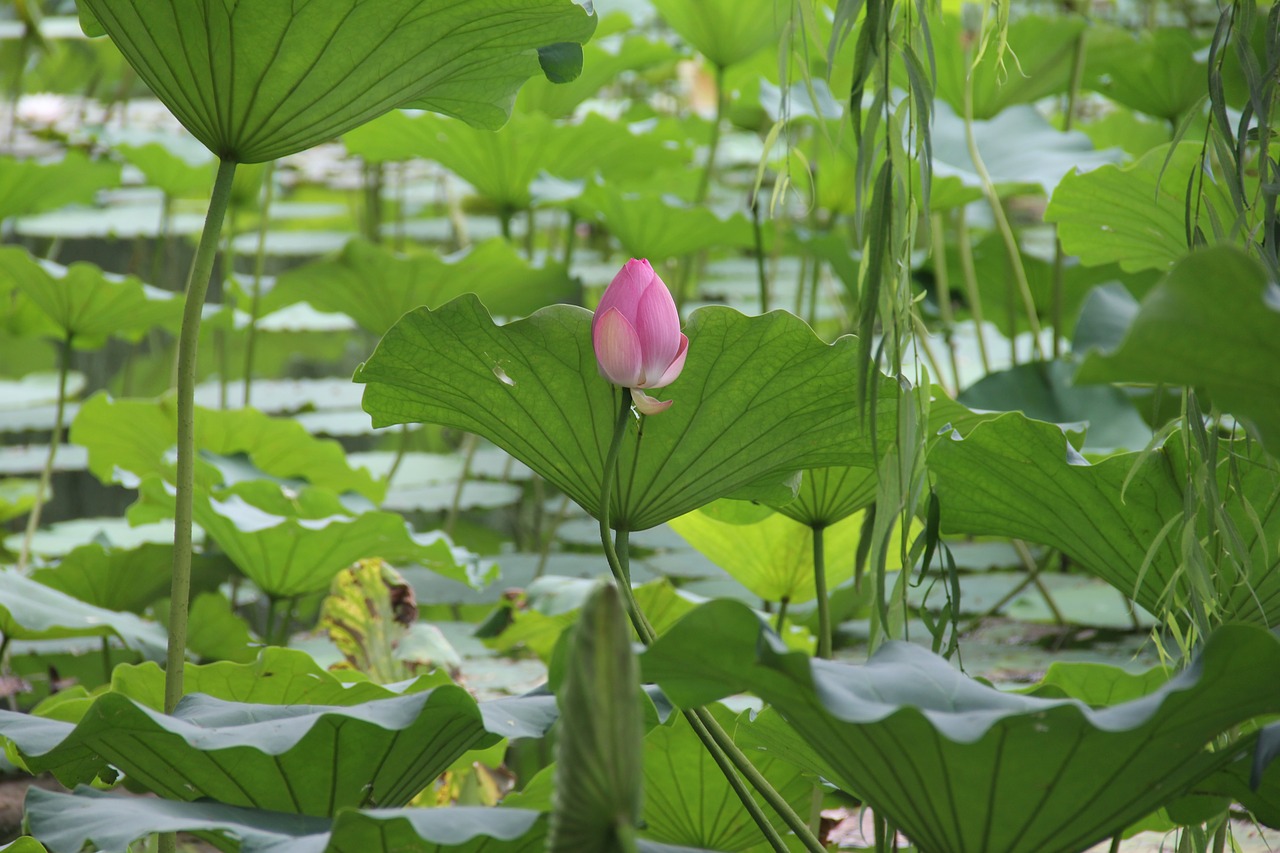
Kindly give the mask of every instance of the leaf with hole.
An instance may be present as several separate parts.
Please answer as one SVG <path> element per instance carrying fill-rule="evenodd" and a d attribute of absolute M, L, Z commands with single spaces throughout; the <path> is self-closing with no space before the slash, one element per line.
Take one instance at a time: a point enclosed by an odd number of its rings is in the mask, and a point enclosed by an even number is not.
<path fill-rule="evenodd" d="M 537 49 L 557 42 L 585 42 L 594 30 L 595 18 L 569 0 L 464 0 L 446 5 L 420 0 L 314 0 L 300 5 L 289 0 L 269 0 L 229 6 L 219 0 L 200 0 L 176 5 L 168 0 L 80 0 L 81 15 L 90 14 L 119 47 L 138 74 L 191 133 L 219 158 L 245 163 L 269 161 L 326 141 L 397 106 L 428 109 L 458 116 L 483 127 L 496 128 L 505 121 L 519 84 L 541 71 Z"/>
<path fill-rule="evenodd" d="M 827 346 L 798 318 L 779 312 L 751 318 L 723 307 L 696 310 L 687 324 L 688 356 L 682 375 L 662 392 L 676 402 L 667 412 L 630 426 L 619 456 L 617 481 L 610 514 L 615 527 L 642 531 L 724 496 L 789 492 L 788 480 L 794 471 L 831 464 L 873 464 L 871 438 L 853 404 L 855 341 L 849 337 Z M 377 426 L 416 422 L 438 423 L 478 433 L 517 457 L 592 513 L 598 512 L 603 467 L 620 403 L 619 392 L 600 376 L 590 338 L 591 313 L 571 306 L 553 306 L 505 326 L 496 326 L 475 297 L 462 297 L 434 311 L 419 308 L 395 325 L 355 376 L 365 386 L 364 405 Z M 896 386 L 882 377 L 875 424 L 883 447 L 896 423 Z"/>

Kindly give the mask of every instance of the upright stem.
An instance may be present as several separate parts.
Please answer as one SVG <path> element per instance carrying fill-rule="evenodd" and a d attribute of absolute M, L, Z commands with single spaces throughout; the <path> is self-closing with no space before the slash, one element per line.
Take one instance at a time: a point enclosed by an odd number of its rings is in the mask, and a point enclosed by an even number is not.
<path fill-rule="evenodd" d="M 726 103 L 724 88 L 725 69 L 717 65 L 715 72 L 716 111 L 708 143 L 707 157 L 695 193 L 693 202 L 697 207 L 704 203 L 708 194 L 714 173 L 714 168 L 721 136 L 721 126 L 723 122 Z M 675 300 L 678 306 L 683 306 L 687 296 L 688 283 L 694 269 L 697 253 L 684 256 L 680 264 L 675 290 Z"/>
<path fill-rule="evenodd" d="M 967 148 L 992 212 L 995 223 L 1007 253 L 1017 291 L 1021 298 L 1032 337 L 1032 350 L 1036 357 L 1043 360 L 1044 356 L 1040 341 L 1040 324 L 1018 244 L 1000 198 L 976 143 L 973 114 L 973 74 L 968 73 L 964 88 L 964 123 Z M 1016 327 L 1009 330 L 1012 361 L 1017 365 L 1016 338 Z"/>
<path fill-rule="evenodd" d="M 752 217 L 753 233 L 759 292 L 760 314 L 768 313 L 769 308 L 769 284 L 765 265 L 763 239 L 759 208 L 759 198 L 751 200 L 750 208 Z"/>
<path fill-rule="evenodd" d="M 242 406 L 248 408 L 251 402 L 251 392 L 257 325 L 261 299 L 261 284 L 265 269 L 266 243 L 271 208 L 274 196 L 274 160 L 265 167 L 264 174 L 265 189 L 258 231 L 258 238 L 255 257 L 249 325 L 246 336 L 244 366 L 244 382 Z"/>
<path fill-rule="evenodd" d="M 721 125 L 723 121 L 726 103 L 724 88 L 725 68 L 716 65 L 715 77 L 716 112 L 709 140 L 707 159 L 699 182 L 694 200 L 695 204 L 702 204 L 707 196 L 714 171 L 714 167 L 721 135 Z"/>
<path fill-rule="evenodd" d="M 695 732 L 773 848 L 780 853 L 789 849 L 742 781 L 743 776 L 777 813 L 810 853 L 825 853 L 825 849 L 807 825 L 755 767 L 714 718 L 705 708 L 694 708 L 683 712 Z M 642 642 L 647 646 L 653 641 L 656 633 L 640 609 L 631 587 L 629 568 L 624 558 L 627 553 L 627 535 L 624 529 L 618 530 L 616 546 L 610 535 L 610 511 L 612 492 L 620 446 L 631 416 L 630 394 L 624 389 L 611 443 L 606 455 L 601 486 L 601 501 L 598 513 L 600 536 L 608 562 L 632 622 Z"/>
<path fill-rule="evenodd" d="M 465 486 L 469 478 L 474 458 L 478 448 L 478 438 L 473 434 L 468 434 L 464 440 L 465 446 L 463 467 L 443 524 L 443 529 L 446 535 L 452 536 L 460 513 L 461 503 Z"/>
<path fill-rule="evenodd" d="M 191 575 L 194 474 L 194 395 L 199 334 L 202 310 L 216 254 L 223 221 L 229 204 L 236 161 L 222 160 L 219 165 L 202 234 L 196 251 L 187 285 L 183 319 L 179 337 L 177 368 L 177 480 L 176 485 L 174 549 L 165 687 L 165 712 L 171 714 L 183 694 L 183 683 Z"/>
<path fill-rule="evenodd" d="M 961 207 L 957 214 L 957 239 L 966 296 L 975 325 L 976 339 L 984 374 L 990 373 L 991 369 L 985 339 L 983 309 L 981 296 L 977 282 L 976 271 L 965 208 Z M 959 377 L 956 377 L 956 386 L 958 391 L 960 384 Z"/>
<path fill-rule="evenodd" d="M 832 630 L 825 572 L 825 525 L 821 523 L 811 523 L 815 589 L 819 623 L 816 657 L 829 660 L 832 656 Z"/>
<path fill-rule="evenodd" d="M 55 420 L 51 436 L 49 449 L 38 486 L 34 504 L 29 516 L 18 561 L 18 571 L 24 571 L 29 561 L 34 535 L 39 526 L 44 501 L 49 491 L 51 480 L 64 426 L 67 378 L 69 373 L 73 334 L 68 333 L 60 345 L 59 370 Z"/>
<path fill-rule="evenodd" d="M 1052 352 L 1055 359 L 1061 357 L 1063 348 L 1064 298 L 1065 285 L 1064 279 L 1065 252 L 1055 226 L 1055 252 L 1052 273 L 1052 309 L 1053 337 Z M 1063 125 L 1064 132 L 1072 129 L 1077 102 L 1083 76 L 1086 45 L 1085 33 L 1082 31 L 1077 37 L 1072 59 L 1069 88 L 1067 92 Z"/>

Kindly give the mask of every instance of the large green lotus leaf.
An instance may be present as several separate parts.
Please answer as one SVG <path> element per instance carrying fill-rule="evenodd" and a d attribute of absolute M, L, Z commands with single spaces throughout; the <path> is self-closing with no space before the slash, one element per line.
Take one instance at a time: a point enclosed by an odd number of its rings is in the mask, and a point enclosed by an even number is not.
<path fill-rule="evenodd" d="M 35 506 L 39 493 L 38 481 L 34 479 L 12 478 L 0 478 L 0 524 L 25 515 Z"/>
<path fill-rule="evenodd" d="M 1116 587 L 1152 613 L 1179 610 L 1190 603 L 1189 580 L 1181 569 L 1180 529 L 1162 532 L 1183 514 L 1186 463 L 1178 434 L 1150 453 L 1120 454 L 1091 465 L 1074 450 L 1059 427 L 1009 413 L 973 428 L 965 437 L 939 440 L 930 453 L 930 469 L 940 501 L 943 533 L 1010 536 L 1057 548 L 1092 573 Z M 1245 452 L 1249 464 L 1241 465 L 1239 489 L 1229 486 L 1226 463 L 1217 473 L 1231 519 L 1246 536 L 1252 575 L 1237 582 L 1216 601 L 1220 617 L 1270 625 L 1280 624 L 1280 557 L 1270 545 L 1280 533 L 1280 508 L 1274 500 L 1275 462 L 1255 445 Z"/>
<path fill-rule="evenodd" d="M 1252 818 L 1269 827 L 1280 828 L 1280 761 L 1271 760 L 1259 768 L 1259 756 L 1255 756 L 1253 749 L 1241 752 L 1233 762 L 1196 785 L 1194 794 L 1223 797 L 1241 804 L 1248 809 Z M 1259 732 L 1259 741 L 1276 731 L 1274 724 Z"/>
<path fill-rule="evenodd" d="M 912 644 L 890 642 L 861 667 L 814 659 L 786 650 L 757 615 L 740 603 L 724 600 L 705 604 L 656 641 L 641 658 L 645 677 L 658 683 L 677 706 L 699 705 L 747 689 L 773 705 L 850 788 L 927 853 L 1078 851 L 1113 834 L 1174 799 L 1234 757 L 1233 750 L 1205 751 L 1218 735 L 1253 717 L 1280 711 L 1280 639 L 1254 626 L 1229 625 L 1214 633 L 1192 666 L 1146 698 L 1095 711 L 1074 700 L 1050 700 L 1005 693 L 965 677 L 940 657 Z"/>
<path fill-rule="evenodd" d="M 631 630 L 616 586 L 599 582 L 584 606 L 565 655 L 563 677 L 557 692 L 562 721 L 556 743 L 555 799 L 550 821 L 549 853 L 575 853 L 579 851 L 625 851 L 627 838 L 633 838 L 640 820 L 642 796 L 642 743 L 645 728 L 638 667 L 631 645 Z"/>
<path fill-rule="evenodd" d="M 1164 280 L 1144 298 L 1121 346 L 1111 354 L 1090 353 L 1077 378 L 1082 382 L 1113 381 L 1161 383 L 1201 387 L 1209 393 L 1216 407 L 1254 425 L 1268 451 L 1280 456 L 1280 376 L 1274 368 L 1280 361 L 1280 301 L 1265 269 L 1251 257 L 1232 247 L 1216 247 L 1195 253 L 1177 263 Z"/>
<path fill-rule="evenodd" d="M 166 631 L 154 623 L 144 621 L 134 614 L 109 610 L 88 604 L 12 571 L 4 570 L 0 572 L 0 633 L 8 640 L 40 640 L 76 637 L 116 637 L 129 647 L 154 660 L 164 660 L 167 641 Z"/>
<path fill-rule="evenodd" d="M 795 499 L 775 506 L 776 510 L 783 515 L 807 525 L 831 525 L 871 505 L 875 498 L 877 475 L 874 469 L 855 467 L 833 467 L 805 470 Z"/>
<path fill-rule="evenodd" d="M 509 242 L 496 237 L 454 255 L 442 256 L 432 251 L 405 257 L 358 239 L 348 243 L 339 256 L 292 270 L 281 276 L 267 299 L 273 309 L 304 300 L 319 310 L 345 314 L 374 335 L 383 335 L 404 314 L 420 306 L 437 307 L 464 293 L 475 292 L 490 311 L 499 316 L 522 316 L 554 302 L 571 300 L 577 290 L 563 266 L 552 262 L 535 267 L 521 257 Z"/>
<path fill-rule="evenodd" d="M 29 793 L 25 808 L 35 834 L 57 853 L 78 853 L 88 845 L 105 853 L 126 853 L 131 843 L 151 833 L 176 831 L 213 833 L 222 846 L 248 853 L 388 853 L 410 850 L 420 853 L 534 853 L 543 849 L 546 824 L 540 813 L 528 810 L 461 807 L 420 809 L 341 810 L 334 819 L 252 809 L 209 802 L 191 803 L 145 798 L 115 796 L 82 786 L 72 794 L 41 791 Z"/>
<path fill-rule="evenodd" d="M 247 663 L 219 662 L 202 665 L 186 663 L 184 683 L 188 692 L 206 694 L 218 699 L 244 703 L 275 705 L 313 705 L 350 706 L 407 693 L 419 692 L 449 681 L 447 675 L 435 674 L 421 676 L 395 690 L 376 684 L 348 671 L 343 674 L 358 680 L 345 681 L 317 664 L 309 654 L 300 650 L 268 646 L 259 651 L 256 660 Z M 118 665 L 112 673 L 111 689 L 157 711 L 163 710 L 164 672 L 157 664 Z"/>
<path fill-rule="evenodd" d="M 1168 682 L 1172 674 L 1166 667 L 1156 667 L 1141 673 L 1133 673 L 1115 666 L 1100 663 L 1055 661 L 1037 683 L 1018 692 L 1045 698 L 1069 698 L 1078 700 L 1093 707 L 1111 706 L 1141 698 L 1157 690 Z"/>
<path fill-rule="evenodd" d="M 503 124 L 521 82 L 540 71 L 539 49 L 557 43 L 586 41 L 594 30 L 595 18 L 569 0 L 461 0 L 446 4 L 415 0 L 315 0 L 303 4 L 282 0 L 229 5 L 221 0 L 80 0 L 116 43 L 137 72 L 186 128 L 219 158 L 246 163 L 266 162 L 313 146 L 401 105 L 448 113 L 491 129 Z"/>
<path fill-rule="evenodd" d="M 450 578 L 479 589 L 496 577 L 496 566 L 453 546 L 441 533 L 415 534 L 401 514 L 375 510 L 353 513 L 333 492 L 308 486 L 294 491 L 267 480 L 244 481 L 214 494 L 198 489 L 194 497 L 194 520 L 240 570 L 270 597 L 290 597 L 327 590 L 337 573 L 361 558 L 379 557 L 394 563 L 419 564 Z M 152 476 L 141 483 L 143 502 L 130 511 L 131 521 L 150 521 L 157 512 L 166 517 L 172 515 L 173 487 Z"/>
<path fill-rule="evenodd" d="M 944 13 L 930 19 L 937 98 L 959 113 L 963 111 L 966 78 L 972 74 L 973 116 L 979 120 L 992 118 L 1011 105 L 1033 103 L 1047 97 L 1064 94 L 1069 88 L 1075 41 L 1085 28 L 1085 20 L 1078 16 L 1028 14 L 1011 21 L 1006 31 L 1007 49 L 1002 57 L 993 43 L 971 72 L 973 34 L 967 30 L 959 14 Z M 904 73 L 895 68 L 896 82 L 905 89 L 908 81 Z"/>
<path fill-rule="evenodd" d="M 375 501 L 381 501 L 386 487 L 365 469 L 353 469 L 346 461 L 345 452 L 336 441 L 313 438 L 295 419 L 270 417 L 254 409 L 218 410 L 196 408 L 196 448 L 220 456 L 246 455 L 263 474 L 278 478 L 304 479 L 314 485 L 340 492 L 353 491 Z M 172 396 L 151 400 L 114 400 L 106 394 L 97 394 L 82 404 L 70 431 L 70 441 L 89 450 L 89 470 L 103 482 L 112 483 L 155 475 L 171 479 L 175 476 L 171 450 L 176 432 L 176 405 Z M 196 459 L 196 484 L 206 488 L 223 482 L 223 474 L 205 458 Z"/>
<path fill-rule="evenodd" d="M 48 853 L 47 848 L 33 837 L 27 836 L 22 836 L 7 844 L 0 846 L 0 851 L 4 851 L 4 853 Z"/>
<path fill-rule="evenodd" d="M 428 114 L 414 118 L 396 111 L 349 133 L 343 138 L 349 151 L 369 161 L 392 161 L 428 156 L 470 184 L 480 196 L 508 212 L 530 208 L 534 200 L 531 186 L 543 172 L 562 179 L 576 180 L 600 175 L 609 183 L 641 180 L 657 171 L 676 168 L 686 161 L 686 153 L 677 146 L 667 146 L 656 136 L 633 133 L 627 125 L 593 114 L 574 124 L 556 123 L 542 113 L 516 114 L 500 132 L 492 133 L 446 117 Z"/>
<path fill-rule="evenodd" d="M 181 315 L 183 301 L 174 294 L 151 287 L 134 277 L 124 277 L 108 273 L 90 263 L 76 263 L 68 267 L 33 258 L 25 249 L 9 247 L 0 249 L 0 275 L 9 280 L 51 320 L 59 338 L 71 337 L 75 345 L 85 348 L 98 348 L 111 336 L 134 342 L 156 327 L 175 328 Z"/>
<path fill-rule="evenodd" d="M 142 172 L 148 185 L 158 188 L 165 195 L 171 198 L 206 195 L 213 182 L 217 165 L 209 151 L 188 136 L 162 132 L 127 131 L 106 133 L 102 141 L 121 157 Z"/>
<path fill-rule="evenodd" d="M 958 401 L 974 409 L 990 411 L 1020 411 L 1032 418 L 1058 424 L 1088 423 L 1082 451 L 1098 454 L 1112 453 L 1118 449 L 1141 450 L 1151 441 L 1152 431 L 1143 420 L 1133 401 L 1121 389 L 1077 384 L 1075 380 L 1076 366 L 1062 359 L 1048 361 L 1035 361 L 990 373 L 960 393 Z"/>
<path fill-rule="evenodd" d="M 813 530 L 806 524 L 780 513 L 772 513 L 762 520 L 747 524 L 740 524 L 719 520 L 700 510 L 669 520 L 668 524 L 699 552 L 724 569 L 754 595 L 766 601 L 800 603 L 812 600 L 815 595 L 813 549 Z M 845 557 L 857 551 L 862 523 L 862 514 L 854 514 L 829 526 L 823 532 L 826 552 L 837 556 L 826 563 L 827 588 L 832 588 L 850 579 L 854 568 L 852 560 Z"/>
<path fill-rule="evenodd" d="M 29 770 L 53 772 L 65 784 L 88 782 L 108 764 L 125 773 L 131 780 L 168 799 L 193 800 L 207 797 L 224 803 L 300 814 L 331 815 L 345 807 L 404 805 L 470 748 L 487 748 L 502 738 L 541 737 L 557 716 L 553 697 L 532 695 L 477 704 L 463 688 L 447 684 L 430 690 L 348 706 L 272 705 L 230 702 L 199 694 L 186 695 L 170 717 L 111 691 L 98 698 L 76 724 L 8 712 L 0 713 L 0 734 L 13 742 Z"/>
<path fill-rule="evenodd" d="M 710 248 L 744 248 L 754 245 L 750 223 L 739 213 L 724 219 L 705 206 L 688 206 L 669 196 L 650 193 L 629 193 L 607 184 L 591 184 L 572 204 L 573 209 L 585 221 L 601 223 L 619 242 L 625 253 L 633 257 L 649 259 L 656 263 Z"/>
<path fill-rule="evenodd" d="M 1201 143 L 1181 142 L 1171 153 L 1167 145 L 1153 149 L 1135 163 L 1124 166 L 1103 166 L 1090 172 L 1067 174 L 1057 186 L 1045 214 L 1046 221 L 1056 223 L 1064 249 L 1087 265 L 1116 263 L 1128 273 L 1149 269 L 1167 269 L 1188 252 L 1186 216 L 1189 183 L 1194 176 L 1198 187 L 1203 177 L 1203 190 L 1197 203 L 1204 210 L 1200 220 L 1204 238 L 1211 243 L 1220 241 L 1210 223 L 1216 219 L 1226 229 L 1235 218 L 1235 209 L 1226 190 L 1200 169 Z"/>
<path fill-rule="evenodd" d="M 657 841 L 697 848 L 736 852 L 759 849 L 761 832 L 683 715 L 674 714 L 666 725 L 655 726 L 644 739 L 644 835 Z M 757 768 L 796 811 L 804 815 L 811 806 L 816 778 L 773 756 L 755 752 L 749 754 Z M 709 709 L 735 741 L 741 737 L 733 714 L 719 704 Z M 761 806 L 780 832 L 787 833 L 781 818 L 760 800 Z M 743 720 L 742 725 L 749 728 L 751 724 Z"/>
<path fill-rule="evenodd" d="M 36 569 L 31 576 L 34 580 L 95 606 L 111 610 L 141 613 L 170 591 L 172 563 L 172 545 L 146 543 L 130 549 L 108 547 L 98 542 L 90 542 L 72 549 L 55 566 Z M 193 588 L 196 593 L 215 590 L 226 576 L 225 564 L 218 565 L 212 560 L 197 557 L 193 569 Z"/>
<path fill-rule="evenodd" d="M 1183 27 L 1131 30 L 1116 26 L 1102 25 L 1089 27 L 1086 69 L 1084 85 L 1128 107 L 1175 124 L 1204 97 L 1207 69 L 1205 61 L 1200 56 L 1205 40 Z"/>
<path fill-rule="evenodd" d="M 784 482 L 794 470 L 837 464 L 874 465 L 871 437 L 853 403 L 856 340 L 849 337 L 827 346 L 798 318 L 780 311 L 752 318 L 723 307 L 696 310 L 687 323 L 688 357 L 682 375 L 660 394 L 676 402 L 669 410 L 630 428 L 621 449 L 610 515 L 616 527 L 642 531 L 722 497 Z M 553 306 L 505 326 L 496 326 L 475 297 L 466 295 L 434 311 L 422 308 L 404 317 L 384 338 L 355 379 L 366 384 L 363 404 L 377 426 L 416 422 L 437 423 L 479 433 L 524 462 L 590 512 L 597 513 L 604 463 L 620 402 L 619 391 L 600 376 L 590 337 L 591 313 L 573 306 Z M 896 388 L 886 377 L 877 387 L 876 427 L 883 447 L 896 425 Z"/>
<path fill-rule="evenodd" d="M 1121 159 L 1122 155 L 1118 150 L 1096 151 L 1091 140 L 1079 131 L 1064 132 L 1054 127 L 1031 105 L 1017 105 L 1004 110 L 989 120 L 975 121 L 973 127 L 975 141 L 992 181 L 997 187 L 1010 189 L 1037 188 L 1047 195 L 1068 174 L 1075 170 L 1089 171 Z M 959 178 L 967 188 L 981 188 L 982 182 L 968 150 L 965 126 L 961 118 L 944 106 L 935 111 L 933 135 L 933 172 L 940 178 Z"/>
<path fill-rule="evenodd" d="M 0 222 L 15 216 L 50 211 L 71 203 L 91 204 L 99 190 L 119 185 L 121 173 L 119 165 L 104 161 L 92 162 L 80 151 L 73 149 L 65 152 L 60 161 L 46 164 L 33 160 L 25 160 L 12 157 L 0 157 Z"/>
<path fill-rule="evenodd" d="M 777 40 L 787 17 L 772 0 L 654 0 L 654 6 L 670 26 L 685 40 L 716 66 L 726 68 L 744 60 Z"/>

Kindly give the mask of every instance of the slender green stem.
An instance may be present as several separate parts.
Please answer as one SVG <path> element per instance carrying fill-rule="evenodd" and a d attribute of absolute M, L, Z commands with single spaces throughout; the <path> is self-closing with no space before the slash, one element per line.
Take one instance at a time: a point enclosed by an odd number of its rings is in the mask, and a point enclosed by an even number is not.
<path fill-rule="evenodd" d="M 715 85 L 716 107 L 715 116 L 709 139 L 707 156 L 694 199 L 695 204 L 702 204 L 706 199 L 713 176 L 715 163 L 721 136 L 721 128 L 726 108 L 726 98 L 724 88 L 725 68 L 716 65 L 715 72 Z"/>
<path fill-rule="evenodd" d="M 991 372 L 990 361 L 986 347 L 982 299 L 978 286 L 972 246 L 965 209 L 961 207 L 957 214 L 957 239 L 966 296 L 975 325 L 976 339 L 984 375 Z M 957 376 L 957 389 L 960 380 Z"/>
<path fill-rule="evenodd" d="M 1121 844 L 1123 837 L 1123 833 L 1118 833 L 1112 837 L 1111 842 L 1108 848 L 1108 853 L 1119 853 Z"/>
<path fill-rule="evenodd" d="M 1052 313 L 1053 335 L 1052 352 L 1055 359 L 1061 357 L 1063 349 L 1064 301 L 1065 286 L 1064 279 L 1066 254 L 1060 240 L 1057 236 L 1057 227 L 1055 223 L 1055 252 L 1052 270 Z M 1073 126 L 1078 97 L 1082 82 L 1087 44 L 1084 30 L 1077 36 L 1072 59 L 1069 87 L 1066 96 L 1062 131 L 1070 131 Z"/>
<path fill-rule="evenodd" d="M 244 382 L 242 406 L 246 407 L 250 406 L 257 326 L 261 300 L 261 285 L 265 269 L 266 249 L 266 240 L 270 218 L 270 211 L 274 197 L 274 181 L 273 176 L 275 161 L 271 161 L 265 168 L 264 175 L 265 188 L 258 230 L 253 279 L 249 324 L 246 336 L 244 364 Z"/>
<path fill-rule="evenodd" d="M 410 442 L 410 429 L 409 424 L 403 424 L 399 434 L 396 451 L 386 477 L 387 484 L 390 485 L 399 469 L 407 452 Z"/>
<path fill-rule="evenodd" d="M 967 148 L 993 215 L 997 230 L 1001 237 L 1010 263 L 1017 292 L 1021 299 L 1032 336 L 1032 349 L 1036 357 L 1043 360 L 1044 355 L 1040 340 L 1041 327 L 1018 244 L 1000 198 L 976 143 L 973 114 L 973 73 L 968 73 L 964 88 L 964 123 Z M 1009 331 L 1012 360 L 1016 366 L 1017 358 L 1015 342 L 1017 330 L 1011 326 Z"/>
<path fill-rule="evenodd" d="M 945 382 L 938 382 L 953 396 L 958 393 L 960 380 L 957 354 L 954 338 L 955 320 L 951 300 L 949 270 L 947 262 L 944 228 L 944 217 L 939 212 L 931 215 L 931 226 L 932 250 L 935 285 L 935 295 L 941 320 L 944 341 L 947 347 L 952 375 L 952 386 L 948 389 Z"/>
<path fill-rule="evenodd" d="M 39 526 L 44 502 L 49 491 L 57 454 L 61 441 L 65 417 L 66 387 L 72 350 L 73 335 L 68 333 L 61 343 L 59 353 L 59 369 L 55 421 L 51 435 L 49 449 L 37 488 L 34 504 L 29 515 L 17 566 L 19 571 L 25 570 L 30 559 L 32 542 L 36 531 Z"/>
<path fill-rule="evenodd" d="M 512 235 L 512 223 L 514 212 L 510 207 L 504 205 L 499 208 L 498 214 L 501 236 L 510 243 Z"/>
<path fill-rule="evenodd" d="M 534 578 L 541 577 L 545 571 L 550 552 L 558 530 L 566 518 L 570 504 L 569 495 L 564 495 L 557 511 L 553 517 L 550 525 L 542 537 L 539 559 L 534 574 Z"/>
<path fill-rule="evenodd" d="M 761 315 L 769 311 L 769 284 L 765 266 L 763 236 L 759 210 L 760 206 L 758 198 L 752 200 L 750 207 L 752 218 L 753 233 L 758 282 L 760 311 Z"/>
<path fill-rule="evenodd" d="M 775 632 L 781 634 L 784 628 L 790 600 L 787 596 L 780 599 L 779 606 L 775 621 Z"/>
<path fill-rule="evenodd" d="M 221 160 L 218 170 L 203 231 L 196 252 L 187 285 L 183 319 L 179 339 L 177 367 L 177 474 L 175 508 L 175 526 L 168 645 L 165 686 L 165 712 L 171 714 L 182 695 L 191 579 L 195 436 L 194 390 L 201 315 L 216 253 L 223 221 L 229 204 L 236 165 L 235 161 Z"/>
<path fill-rule="evenodd" d="M 442 527 L 446 535 L 452 536 L 460 511 L 464 488 L 469 478 L 474 458 L 478 448 L 478 438 L 473 434 L 468 434 L 465 440 L 466 448 L 464 452 L 464 460 L 463 467 Z"/>
<path fill-rule="evenodd" d="M 816 838 L 807 825 L 755 767 L 705 708 L 694 708 L 684 712 L 694 730 L 774 849 L 780 852 L 788 849 L 739 776 L 744 777 L 788 825 L 805 847 L 813 853 L 825 853 L 825 849 Z M 598 514 L 600 536 L 607 560 L 632 622 L 642 642 L 649 646 L 655 637 L 654 630 L 640 609 L 630 585 L 627 530 L 620 528 L 617 533 L 617 544 L 610 535 L 610 520 L 612 493 L 620 447 L 631 416 L 630 394 L 623 389 L 612 441 L 606 455 L 601 484 L 601 502 Z"/>
<path fill-rule="evenodd" d="M 832 631 L 829 600 L 827 589 L 825 567 L 825 525 L 820 523 L 811 524 L 815 590 L 819 621 L 816 657 L 827 659 L 832 658 Z"/>
<path fill-rule="evenodd" d="M 693 200 L 694 205 L 701 205 L 705 202 L 713 179 L 716 159 L 721 138 L 721 129 L 727 104 L 724 88 L 725 69 L 717 65 L 715 72 L 715 85 L 716 109 L 708 143 L 707 156 Z M 687 298 L 689 281 L 697 263 L 696 253 L 685 256 L 681 261 L 677 275 L 674 298 L 678 306 L 683 306 Z"/>
<path fill-rule="evenodd" d="M 577 238 L 576 232 L 579 219 L 575 212 L 570 211 L 565 231 L 565 239 L 562 262 L 567 272 L 571 269 Z"/>

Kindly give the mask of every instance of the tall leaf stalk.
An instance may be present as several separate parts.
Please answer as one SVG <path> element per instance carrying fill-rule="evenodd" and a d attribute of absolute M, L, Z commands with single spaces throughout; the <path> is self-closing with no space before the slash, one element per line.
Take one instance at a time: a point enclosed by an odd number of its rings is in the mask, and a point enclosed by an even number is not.
<path fill-rule="evenodd" d="M 29 563 L 34 536 L 39 526 L 43 505 L 49 492 L 58 449 L 62 440 L 65 418 L 66 388 L 70 365 L 73 336 L 69 331 L 60 346 L 58 380 L 55 421 L 51 435 L 49 449 L 37 488 L 34 504 L 29 515 L 17 566 L 19 571 L 23 571 Z"/>
<path fill-rule="evenodd" d="M 765 778 L 706 709 L 694 708 L 683 712 L 694 731 L 774 850 L 783 853 L 790 849 L 765 814 L 744 782 L 744 777 L 784 821 L 805 847 L 814 853 L 822 853 L 826 850 L 807 825 Z M 624 388 L 611 442 L 606 456 L 601 486 L 601 501 L 598 519 L 600 536 L 606 557 L 629 616 L 643 644 L 649 646 L 657 634 L 639 607 L 631 587 L 629 567 L 629 538 L 626 529 L 617 530 L 616 543 L 610 533 L 610 505 L 618 455 L 632 415 L 630 395 Z"/>
<path fill-rule="evenodd" d="M 182 695 L 191 579 L 195 437 L 194 396 L 199 335 L 203 308 L 219 243 L 223 223 L 230 201 L 233 181 L 237 164 L 234 160 L 222 159 L 219 164 L 203 229 L 187 282 L 184 310 L 178 345 L 177 376 L 177 469 L 174 544 L 165 685 L 165 712 L 172 714 Z"/>

